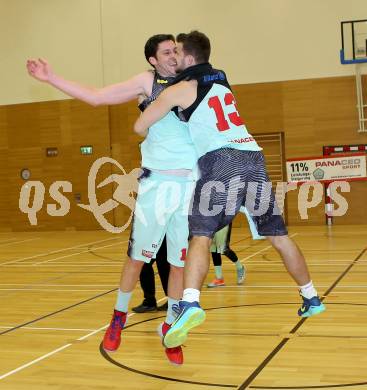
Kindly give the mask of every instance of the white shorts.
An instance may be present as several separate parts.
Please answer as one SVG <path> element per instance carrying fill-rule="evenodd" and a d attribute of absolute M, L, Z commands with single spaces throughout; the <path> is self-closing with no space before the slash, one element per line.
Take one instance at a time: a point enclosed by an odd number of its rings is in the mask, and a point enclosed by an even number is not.
<path fill-rule="evenodd" d="M 129 243 L 128 255 L 135 260 L 140 260 L 148 263 L 155 257 L 157 252 L 160 247 L 165 235 L 167 240 L 167 259 L 170 264 L 183 268 L 188 246 L 188 238 L 189 234 L 188 223 L 188 212 L 191 198 L 195 183 L 192 177 L 183 177 L 158 173 L 149 171 L 148 175 L 140 179 L 137 200 L 136 202 Z"/>

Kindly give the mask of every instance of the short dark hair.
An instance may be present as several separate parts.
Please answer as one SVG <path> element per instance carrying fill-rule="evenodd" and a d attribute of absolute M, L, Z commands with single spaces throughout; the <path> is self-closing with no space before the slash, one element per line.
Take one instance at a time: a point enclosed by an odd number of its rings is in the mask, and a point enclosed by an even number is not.
<path fill-rule="evenodd" d="M 171 34 L 158 34 L 149 38 L 145 45 L 144 50 L 145 57 L 149 64 L 149 58 L 152 57 L 156 58 L 158 47 L 161 42 L 167 41 L 171 41 L 175 42 L 175 37 Z"/>
<path fill-rule="evenodd" d="M 187 34 L 183 33 L 177 35 L 176 41 L 183 44 L 183 50 L 185 54 L 189 54 L 193 56 L 198 64 L 208 62 L 210 57 L 211 47 L 209 38 L 204 34 L 196 30 L 194 30 Z"/>

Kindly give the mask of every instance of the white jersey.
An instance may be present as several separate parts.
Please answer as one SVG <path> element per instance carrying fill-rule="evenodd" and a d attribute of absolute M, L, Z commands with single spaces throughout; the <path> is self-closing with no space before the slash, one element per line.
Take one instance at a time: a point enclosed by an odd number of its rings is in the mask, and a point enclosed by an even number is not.
<path fill-rule="evenodd" d="M 183 76 L 187 75 L 188 80 L 196 79 L 198 81 L 197 92 L 197 97 L 194 103 L 186 109 L 178 113 L 181 119 L 185 120 L 189 126 L 190 135 L 197 151 L 200 156 L 217 149 L 226 147 L 243 150 L 256 151 L 263 150 L 247 130 L 237 110 L 235 99 L 226 78 L 224 72 L 212 68 L 210 64 L 201 64 L 188 68 L 183 74 Z"/>

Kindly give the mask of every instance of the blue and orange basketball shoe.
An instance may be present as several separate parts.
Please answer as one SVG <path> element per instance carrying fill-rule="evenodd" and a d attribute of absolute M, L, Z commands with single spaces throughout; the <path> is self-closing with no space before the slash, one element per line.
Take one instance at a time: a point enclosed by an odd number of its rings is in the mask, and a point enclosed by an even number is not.
<path fill-rule="evenodd" d="M 194 302 L 180 301 L 179 304 L 180 313 L 169 329 L 165 335 L 163 339 L 163 343 L 166 348 L 173 348 L 182 345 L 185 341 L 190 330 L 195 327 L 198 326 L 204 322 L 206 316 L 204 310 L 200 306 L 198 302 Z"/>
<path fill-rule="evenodd" d="M 302 317 L 310 317 L 321 313 L 325 311 L 326 309 L 324 304 L 323 304 L 318 296 L 315 296 L 309 299 L 306 298 L 300 294 L 303 300 L 303 304 L 301 307 L 298 311 L 298 315 Z"/>

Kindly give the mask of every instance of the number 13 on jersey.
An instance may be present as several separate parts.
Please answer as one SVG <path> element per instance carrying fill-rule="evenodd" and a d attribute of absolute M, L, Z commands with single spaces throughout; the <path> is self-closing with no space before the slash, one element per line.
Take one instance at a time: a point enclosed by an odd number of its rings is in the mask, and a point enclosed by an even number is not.
<path fill-rule="evenodd" d="M 230 129 L 230 125 L 227 120 L 223 108 L 222 102 L 218 96 L 212 96 L 208 101 L 209 107 L 213 109 L 215 113 L 217 120 L 216 126 L 219 131 L 225 131 Z M 224 97 L 224 102 L 225 106 L 233 106 L 235 110 L 232 112 L 227 114 L 228 119 L 232 124 L 236 126 L 240 126 L 244 124 L 244 123 L 238 112 L 237 106 L 234 97 L 232 93 L 227 93 Z"/>

